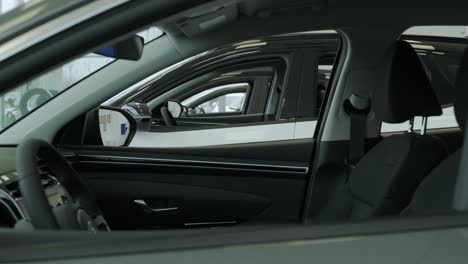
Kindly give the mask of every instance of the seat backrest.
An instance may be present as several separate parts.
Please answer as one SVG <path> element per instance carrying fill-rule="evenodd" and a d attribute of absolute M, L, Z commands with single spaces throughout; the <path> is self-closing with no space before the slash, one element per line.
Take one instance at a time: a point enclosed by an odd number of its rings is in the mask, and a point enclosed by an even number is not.
<path fill-rule="evenodd" d="M 417 189 L 408 207 L 403 214 L 427 214 L 448 211 L 452 210 L 453 206 L 454 195 L 461 155 L 460 149 L 448 157 L 429 174 Z M 461 65 L 458 71 L 457 78 L 455 84 L 455 99 L 454 106 L 456 119 L 462 131 L 465 130 L 467 123 L 468 101 L 468 51 L 466 51 L 461 62 Z"/>
<path fill-rule="evenodd" d="M 318 215 L 318 220 L 346 220 L 365 219 L 370 217 L 400 213 L 408 204 L 416 188 L 428 173 L 447 156 L 446 146 L 441 141 L 430 136 L 409 133 L 387 137 L 365 154 L 349 175 L 349 180 L 342 185 L 324 208 Z M 406 121 L 417 116 L 427 117 L 442 114 L 441 108 L 433 91 L 426 72 L 417 54 L 409 44 L 399 40 L 389 50 L 382 64 L 382 83 L 373 93 L 373 110 L 378 120 L 389 123 L 398 123 Z"/>

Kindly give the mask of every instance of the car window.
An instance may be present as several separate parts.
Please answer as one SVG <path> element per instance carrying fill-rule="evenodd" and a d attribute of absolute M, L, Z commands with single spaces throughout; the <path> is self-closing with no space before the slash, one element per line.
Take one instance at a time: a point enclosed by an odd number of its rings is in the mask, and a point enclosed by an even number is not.
<path fill-rule="evenodd" d="M 333 68 L 333 64 L 330 64 L 330 59 L 326 60 L 323 60 L 319 61 L 319 63 L 317 67 L 318 72 L 317 75 L 317 90 L 316 105 L 317 109 L 315 115 L 316 116 L 318 116 L 318 114 L 322 106 L 325 96 L 326 91 L 328 87 L 329 82 Z"/>
<path fill-rule="evenodd" d="M 169 86 L 167 90 L 148 98 L 146 104 L 151 112 L 151 120 L 149 130 L 138 130 L 128 146 L 133 147 L 187 147 L 232 144 L 267 141 L 280 137 L 280 139 L 293 139 L 294 125 L 294 120 L 281 121 L 282 102 L 295 99 L 284 96 L 289 88 L 285 84 L 285 61 L 280 58 L 271 60 L 250 60 L 246 63 L 242 62 L 228 66 L 222 66 L 200 75 L 191 77 Z M 165 111 L 169 111 L 175 121 L 168 119 Z M 173 102 L 178 102 L 183 110 L 173 106 Z M 274 128 L 275 124 L 281 124 L 280 128 Z M 178 79 L 183 79 L 183 75 L 178 75 Z M 182 140 L 181 135 L 188 135 Z"/>
<path fill-rule="evenodd" d="M 4 130 L 15 123 L 28 114 L 69 88 L 113 62 L 115 59 L 93 53 L 89 53 L 61 66 L 25 83 L 11 89 L 5 93 L 0 94 L 0 131 Z M 145 44 L 157 38 L 163 34 L 158 28 L 152 27 L 137 34 L 143 37 Z"/>
<path fill-rule="evenodd" d="M 114 59 L 91 53 L 76 59 L 22 85 L 16 87 L 5 93 L 0 96 L 0 129 L 4 130 L 31 112 L 76 83 L 95 72 L 101 68 L 111 63 Z"/>
<path fill-rule="evenodd" d="M 234 66 L 215 70 L 184 82 L 173 87 L 166 92 L 152 98 L 147 103 L 152 111 L 154 120 L 163 128 L 165 122 L 158 122 L 161 116 L 160 109 L 165 106 L 167 101 L 178 101 L 184 108 L 184 113 L 179 116 L 175 116 L 176 119 L 187 119 L 193 117 L 198 119 L 190 120 L 190 127 L 194 128 L 201 127 L 206 127 L 208 122 L 212 125 L 221 124 L 242 124 L 263 121 L 274 117 L 278 112 L 282 88 L 273 92 L 272 83 L 277 87 L 283 87 L 282 78 L 276 76 L 285 74 L 283 70 L 284 62 L 279 60 L 271 62 L 259 62 L 253 68 L 251 64 Z M 206 120 L 200 121 L 202 116 Z M 183 129 L 188 129 L 186 124 Z"/>
<path fill-rule="evenodd" d="M 246 45 L 242 42 L 224 46 L 199 54 L 160 71 L 139 82 L 104 102 L 103 106 L 125 109 L 134 117 L 138 125 L 128 147 L 147 147 L 161 148 L 210 146 L 291 140 L 309 138 L 313 138 L 318 116 L 332 72 L 340 41 L 336 34 L 317 35 L 309 33 L 302 33 L 269 37 L 264 40 L 258 40 L 261 45 Z M 95 136 L 93 131 L 84 131 L 79 139 L 73 133 L 73 127 L 84 126 L 83 122 L 91 122 L 94 110 L 67 124 L 57 136 L 59 144 L 102 144 Z M 288 41 L 295 44 L 300 39 L 305 48 L 285 45 Z"/>
<path fill-rule="evenodd" d="M 245 99 L 247 93 L 247 89 L 251 86 L 247 83 L 242 83 L 240 84 L 233 84 L 216 87 L 208 89 L 190 97 L 182 102 L 182 105 L 187 106 L 191 111 L 188 112 L 188 116 L 204 114 L 220 113 L 243 112 Z M 230 92 L 237 87 L 239 87 L 244 91 L 238 92 Z"/>
<path fill-rule="evenodd" d="M 204 113 L 219 113 L 238 112 L 242 111 L 243 100 L 245 97 L 245 93 L 229 93 L 231 94 L 226 94 L 218 97 L 214 99 L 208 101 L 196 107 L 202 108 Z"/>

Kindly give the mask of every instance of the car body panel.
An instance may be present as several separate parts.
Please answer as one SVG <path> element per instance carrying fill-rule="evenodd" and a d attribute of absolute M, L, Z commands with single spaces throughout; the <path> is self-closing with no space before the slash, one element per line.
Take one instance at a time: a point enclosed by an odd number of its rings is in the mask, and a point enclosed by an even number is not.
<path fill-rule="evenodd" d="M 467 229 L 456 229 L 452 230 L 417 232 L 406 234 L 390 234 L 366 237 L 358 236 L 330 238 L 311 240 L 298 240 L 275 243 L 238 245 L 219 248 L 177 251 L 138 255 L 100 258 L 98 263 L 116 263 L 116 261 L 128 262 L 137 261 L 141 263 L 152 263 L 156 260 L 169 263 L 239 263 L 240 259 L 244 263 L 266 263 L 270 264 L 277 263 L 363 263 L 375 263 L 386 264 L 403 263 L 412 264 L 416 263 L 435 264 L 441 263 L 456 264 L 466 258 Z M 80 259 L 71 261 L 64 261 L 60 263 L 95 263 L 96 259 Z"/>
<path fill-rule="evenodd" d="M 211 146 L 263 142 L 289 140 L 294 139 L 295 123 L 286 122 L 278 124 L 258 124 L 224 128 L 220 127 L 214 128 L 200 129 L 189 131 L 147 132 L 140 131 L 136 133 L 129 147 L 138 147 L 157 148 Z"/>
<path fill-rule="evenodd" d="M 307 262 L 334 263 L 458 263 L 466 257 L 467 232 L 466 225 L 466 215 L 419 217 L 404 219 L 386 219 L 356 223 L 309 225 L 262 225 L 209 229 L 171 230 L 152 232 L 123 232 L 105 233 L 97 235 L 78 232 L 38 232 L 33 234 L 19 231 L 10 232 L 10 241 L 3 241 L 2 246 L 12 242 L 23 248 L 28 248 L 29 255 L 20 255 L 14 250 L 5 251 L 1 259 L 12 262 L 17 260 L 28 261 L 50 261 L 54 260 L 58 263 L 125 263 L 129 262 L 152 263 L 156 260 L 172 263 L 237 263 L 241 261 L 247 263 L 303 263 Z M 56 250 L 59 243 L 61 250 Z"/>
<path fill-rule="evenodd" d="M 179 227 L 193 228 L 203 224 L 205 226 L 223 226 L 227 223 L 236 224 L 247 222 L 297 222 L 301 218 L 309 165 L 308 154 L 313 141 L 292 144 L 288 141 L 280 141 L 272 143 L 258 143 L 202 147 L 166 148 L 130 148 L 68 147 L 64 151 L 70 155 L 69 159 L 74 162 L 74 167 L 89 183 L 90 188 L 95 194 L 108 221 L 113 229 L 161 229 Z M 149 205 L 156 207 L 170 206 L 179 208 L 172 212 L 148 213 L 133 201 L 137 199 L 145 200 Z M 276 155 L 275 152 L 282 152 L 282 156 Z M 128 219 L 128 215 L 139 216 Z"/>

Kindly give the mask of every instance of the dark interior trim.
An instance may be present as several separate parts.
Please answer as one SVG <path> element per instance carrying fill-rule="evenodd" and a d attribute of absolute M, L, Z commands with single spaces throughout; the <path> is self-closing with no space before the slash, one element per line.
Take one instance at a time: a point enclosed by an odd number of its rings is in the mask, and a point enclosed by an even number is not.
<path fill-rule="evenodd" d="M 227 170 L 252 170 L 263 171 L 282 172 L 290 174 L 305 174 L 309 171 L 307 166 L 292 166 L 272 164 L 261 164 L 233 162 L 224 162 L 204 160 L 182 159 L 147 158 L 147 157 L 116 156 L 110 155 L 93 155 L 90 154 L 86 155 L 80 155 L 78 160 L 82 163 L 104 163 L 109 164 L 116 163 L 140 165 L 170 166 L 183 167 L 194 167 L 213 168 Z"/>
<path fill-rule="evenodd" d="M 67 145 L 65 144 L 57 145 L 64 153 L 75 154 L 78 156 L 87 154 L 98 155 L 109 155 L 139 157 L 161 158 L 168 159 L 184 159 L 207 160 L 234 162 L 244 163 L 247 159 L 251 163 L 258 163 L 282 165 L 303 166 L 307 166 L 310 161 L 310 150 L 315 141 L 311 138 L 300 139 L 275 141 L 221 145 L 193 147 L 171 148 L 150 148 L 118 147 L 87 145 Z"/>
<path fill-rule="evenodd" d="M 286 119 L 284 120 L 257 121 L 246 123 L 226 123 L 224 126 L 223 123 L 215 123 L 207 124 L 203 122 L 198 126 L 182 126 L 168 127 L 162 126 L 155 129 L 153 126 L 151 132 L 162 133 L 169 132 L 192 131 L 197 130 L 218 129 L 222 129 L 240 127 L 262 126 L 271 125 L 292 123 L 296 123 L 296 120 L 292 119 Z M 244 118 L 251 117 L 256 120 L 259 114 L 247 114 L 242 116 Z M 197 118 L 201 119 L 204 117 L 190 117 L 190 119 L 194 120 Z M 211 119 L 222 119 L 227 117 L 222 117 L 218 118 L 214 117 Z M 184 121 L 188 118 L 183 118 Z M 261 113 L 260 116 L 264 116 Z"/>
<path fill-rule="evenodd" d="M 317 125 L 314 133 L 314 137 L 316 140 L 316 144 L 314 144 L 311 157 L 309 174 L 310 176 L 308 181 L 304 204 L 302 217 L 305 224 L 308 220 L 308 214 L 311 204 L 312 195 L 314 188 L 315 177 L 319 167 L 321 166 L 320 162 L 322 157 L 321 143 L 321 139 L 323 136 L 325 124 L 329 114 L 336 89 L 348 55 L 348 46 L 349 44 L 343 34 L 337 32 L 340 40 L 329 82 L 321 107 L 317 121 Z"/>

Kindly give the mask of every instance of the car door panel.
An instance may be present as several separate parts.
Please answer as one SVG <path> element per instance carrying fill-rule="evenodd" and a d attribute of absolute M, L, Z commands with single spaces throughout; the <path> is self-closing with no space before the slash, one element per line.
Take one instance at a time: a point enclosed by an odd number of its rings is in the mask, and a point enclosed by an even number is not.
<path fill-rule="evenodd" d="M 149 130 L 137 132 L 128 147 L 109 147 L 84 145 L 62 146 L 77 170 L 87 181 L 95 194 L 106 217 L 113 229 L 132 229 L 213 226 L 229 224 L 246 224 L 254 222 L 299 222 L 302 218 L 305 195 L 309 180 L 308 173 L 315 143 L 313 136 L 316 124 L 315 119 L 297 115 L 299 101 L 304 109 L 317 107 L 312 103 L 306 106 L 301 100 L 307 99 L 302 94 L 303 89 L 315 89 L 315 79 L 302 77 L 306 75 L 315 75 L 316 62 L 304 64 L 305 58 L 314 60 L 322 50 L 336 48 L 337 40 L 335 36 L 327 40 L 330 46 L 318 45 L 314 51 L 306 52 L 314 42 L 314 38 L 288 39 L 292 37 L 279 38 L 278 45 L 259 50 L 258 54 L 240 54 L 236 61 L 219 55 L 219 69 L 248 63 L 249 67 L 260 63 L 282 61 L 274 78 L 257 78 L 248 101 L 249 105 L 243 115 L 216 115 L 185 118 L 179 118 L 180 125 L 169 127 L 157 122 L 157 111 L 153 112 L 153 122 L 148 121 Z M 167 92 L 163 87 L 178 87 L 195 75 L 203 67 L 197 66 L 192 70 L 180 69 L 179 74 L 169 73 L 159 87 L 161 91 L 143 89 L 138 98 L 141 102 Z M 207 88 L 227 83 L 216 80 L 205 84 Z M 209 57 L 210 71 L 216 70 Z M 233 79 L 231 75 L 228 80 L 245 81 L 245 79 Z M 283 45 L 294 42 L 297 46 Z M 257 89 L 261 86 L 269 89 Z"/>
<path fill-rule="evenodd" d="M 213 225 L 233 224 L 253 218 L 264 210 L 270 205 L 271 201 L 262 197 L 245 193 L 202 187 L 195 185 L 165 183 L 157 176 L 151 175 L 147 177 L 157 179 L 149 181 L 145 179 L 135 180 L 123 180 L 115 179 L 110 181 L 106 178 L 98 178 L 88 177 L 92 189 L 96 192 L 107 218 L 114 229 L 142 228 L 142 229 L 192 226 L 209 224 Z M 139 206 L 134 201 L 139 198 L 146 202 L 151 209 L 148 210 Z M 154 204 L 163 204 L 163 206 L 154 206 Z M 136 194 L 133 190 L 139 190 Z M 169 208 L 174 210 L 164 210 Z"/>
<path fill-rule="evenodd" d="M 305 190 L 308 168 L 306 162 L 254 160 L 245 158 L 217 158 L 213 150 L 209 155 L 200 156 L 175 154 L 157 154 L 151 149 L 137 151 L 131 150 L 117 152 L 110 150 L 84 149 L 67 151 L 68 155 L 81 175 L 88 180 L 90 188 L 96 195 L 104 213 L 113 229 L 185 227 L 205 226 L 209 224 L 213 226 L 256 221 L 296 221 L 300 218 Z M 144 200 L 152 209 L 177 208 L 176 210 L 152 212 L 135 203 L 135 200 Z M 226 149 L 219 148 L 218 153 L 225 153 Z M 288 145 L 283 145 L 284 150 L 288 149 Z"/>
<path fill-rule="evenodd" d="M 300 121 L 295 123 L 294 135 L 294 139 L 312 139 L 314 133 L 316 129 L 317 124 L 317 120 L 310 120 L 304 121 L 306 120 L 302 120 Z M 312 148 L 310 148 L 309 151 L 312 151 Z"/>

